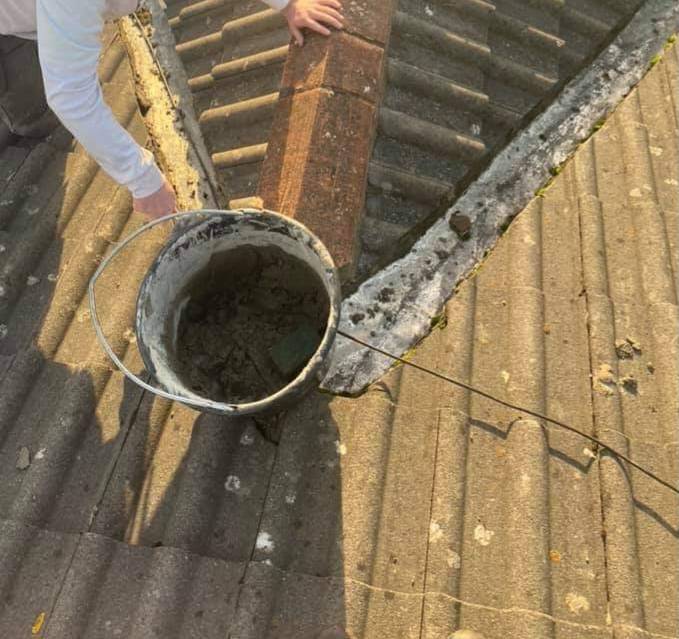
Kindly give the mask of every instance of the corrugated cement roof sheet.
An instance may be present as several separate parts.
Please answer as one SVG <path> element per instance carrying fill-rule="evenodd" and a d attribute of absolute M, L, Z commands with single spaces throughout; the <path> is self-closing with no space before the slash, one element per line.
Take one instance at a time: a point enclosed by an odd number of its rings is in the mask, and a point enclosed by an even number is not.
<path fill-rule="evenodd" d="M 2 151 L 3 189 L 0 213 L 1 352 L 4 365 L 0 380 L 0 637 L 310 638 L 331 625 L 346 627 L 353 637 L 447 638 L 458 629 L 474 630 L 484 637 L 669 639 L 679 634 L 677 497 L 577 437 L 516 414 L 408 368 L 398 367 L 359 399 L 312 395 L 284 417 L 279 445 L 264 439 L 253 423 L 200 415 L 141 393 L 113 371 L 96 344 L 85 300 L 86 283 L 108 245 L 140 224 L 130 213 L 129 199 L 62 133 L 30 150 L 10 147 Z M 566 420 L 616 446 L 676 484 L 678 475 L 679 319 L 677 302 L 678 234 L 677 49 L 672 49 L 594 137 L 584 144 L 548 191 L 517 218 L 490 257 L 447 305 L 447 325 L 434 331 L 411 356 L 416 362 L 464 379 L 500 396 Z M 159 244 L 149 240 L 103 280 L 99 306 L 115 348 L 133 368 L 140 365 L 130 346 L 135 286 Z M 121 47 L 115 43 L 104 60 L 107 91 L 118 114 L 137 135 L 144 136 Z"/>

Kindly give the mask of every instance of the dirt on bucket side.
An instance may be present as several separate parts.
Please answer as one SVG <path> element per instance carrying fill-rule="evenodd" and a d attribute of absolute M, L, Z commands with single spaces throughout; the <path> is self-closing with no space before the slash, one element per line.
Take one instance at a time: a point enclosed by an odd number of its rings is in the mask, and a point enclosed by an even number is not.
<path fill-rule="evenodd" d="M 175 352 L 178 375 L 193 392 L 214 401 L 237 404 L 248 403 L 266 398 L 290 383 L 307 363 L 320 344 L 327 324 L 329 305 L 327 295 L 318 277 L 308 266 L 275 247 L 243 246 L 212 257 L 208 266 L 186 286 L 180 299 L 188 299 L 180 317 Z"/>

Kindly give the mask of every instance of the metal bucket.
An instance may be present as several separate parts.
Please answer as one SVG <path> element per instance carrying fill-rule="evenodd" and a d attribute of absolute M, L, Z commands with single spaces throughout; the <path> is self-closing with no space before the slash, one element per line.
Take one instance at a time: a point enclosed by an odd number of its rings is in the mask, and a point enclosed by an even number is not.
<path fill-rule="evenodd" d="M 254 210 L 204 211 L 178 214 L 150 222 L 119 245 L 100 266 L 91 281 L 89 289 L 91 314 L 100 343 L 111 359 L 126 376 L 142 387 L 158 395 L 204 411 L 235 416 L 279 411 L 298 401 L 306 392 L 320 384 L 328 369 L 338 326 L 341 302 L 339 278 L 330 254 L 320 241 L 302 224 L 273 212 Z M 308 267 L 317 277 L 327 298 L 328 315 L 325 330 L 317 349 L 297 376 L 280 390 L 260 400 L 241 404 L 219 402 L 197 394 L 183 381 L 175 366 L 172 352 L 168 345 L 175 343 L 186 287 L 209 264 L 211 257 L 245 247 L 273 247 Z M 112 350 L 104 335 L 97 317 L 94 287 L 97 279 L 116 254 L 143 232 L 167 220 L 189 221 L 188 225 L 178 228 L 152 264 L 139 290 L 136 313 L 136 330 L 137 344 L 147 371 L 153 375 L 159 387 L 148 384 L 128 370 Z"/>

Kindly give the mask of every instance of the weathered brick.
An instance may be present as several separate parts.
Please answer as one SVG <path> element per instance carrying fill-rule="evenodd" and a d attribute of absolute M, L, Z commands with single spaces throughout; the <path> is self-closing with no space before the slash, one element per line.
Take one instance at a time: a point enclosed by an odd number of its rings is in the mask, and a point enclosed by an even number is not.
<path fill-rule="evenodd" d="M 352 277 L 357 253 L 357 238 L 364 208 L 368 166 L 376 127 L 376 114 L 383 87 L 385 53 L 395 4 L 393 0 L 344 0 L 345 29 L 328 37 L 309 34 L 303 49 L 292 47 L 285 64 L 281 95 L 277 105 L 266 156 L 260 176 L 259 194 L 264 206 L 302 221 L 326 244 L 343 276 Z"/>
<path fill-rule="evenodd" d="M 266 159 L 261 174 L 259 192 L 265 207 L 277 211 L 301 221 L 320 237 L 333 256 L 338 267 L 343 271 L 350 271 L 356 252 L 357 232 L 364 204 L 367 168 L 371 150 L 375 121 L 376 107 L 359 97 L 320 88 L 281 98 L 274 121 Z"/>

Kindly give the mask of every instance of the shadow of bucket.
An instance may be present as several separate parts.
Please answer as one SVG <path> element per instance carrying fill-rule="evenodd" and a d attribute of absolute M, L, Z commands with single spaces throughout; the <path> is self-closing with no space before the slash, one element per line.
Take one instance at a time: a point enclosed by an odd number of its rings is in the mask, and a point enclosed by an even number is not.
<path fill-rule="evenodd" d="M 218 211 L 208 210 L 171 215 L 148 223 L 118 245 L 97 270 L 89 284 L 89 297 L 92 320 L 101 345 L 118 368 L 130 379 L 150 392 L 202 411 L 233 416 L 239 416 L 280 412 L 300 400 L 306 393 L 320 384 L 329 367 L 339 321 L 341 298 L 339 278 L 331 256 L 318 238 L 300 223 L 273 212 L 256 210 Z M 285 255 L 287 259 L 300 262 L 316 276 L 322 292 L 327 298 L 327 321 L 318 347 L 294 378 L 277 391 L 263 398 L 247 403 L 225 403 L 195 393 L 177 367 L 177 358 L 172 345 L 176 345 L 182 310 L 185 306 L 186 291 L 216 255 L 225 255 L 246 247 L 253 247 L 259 250 L 271 248 Z M 98 278 L 115 256 L 139 236 L 155 226 L 171 220 L 179 222 L 170 240 L 160 252 L 149 269 L 139 291 L 136 310 L 136 328 L 137 344 L 147 371 L 155 378 L 158 386 L 149 384 L 127 369 L 111 348 L 103 332 L 97 314 L 94 288 Z"/>

